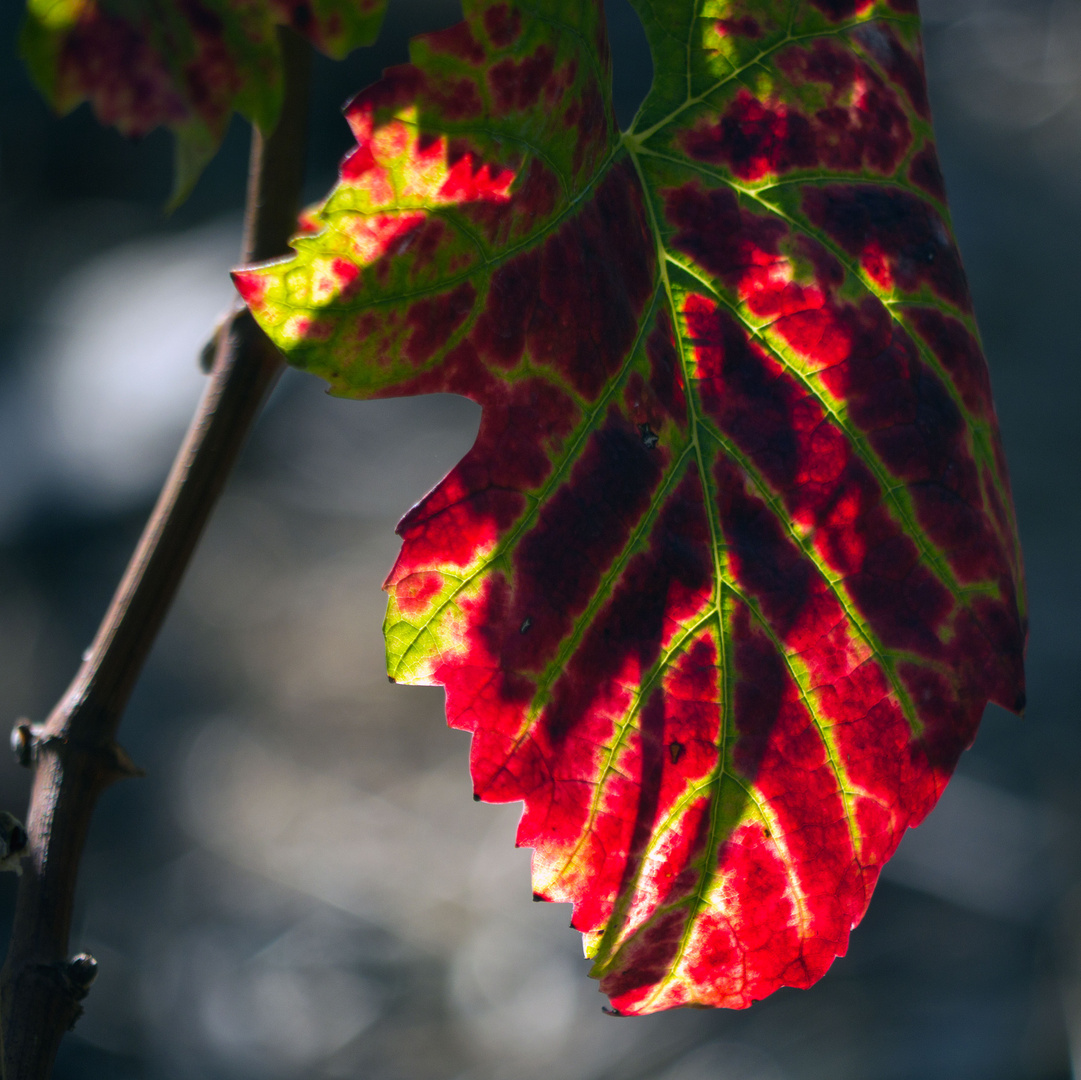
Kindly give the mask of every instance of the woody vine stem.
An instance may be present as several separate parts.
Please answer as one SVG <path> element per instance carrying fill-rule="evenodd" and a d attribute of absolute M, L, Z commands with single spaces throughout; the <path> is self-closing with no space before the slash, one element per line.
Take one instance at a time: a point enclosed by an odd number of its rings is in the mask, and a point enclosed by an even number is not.
<path fill-rule="evenodd" d="M 63 1034 L 74 1024 L 94 974 L 93 958 L 69 955 L 69 934 L 79 862 L 96 798 L 115 780 L 139 772 L 115 740 L 120 718 L 212 510 L 264 400 L 283 370 L 282 357 L 245 310 L 232 316 L 220 333 L 209 383 L 154 510 L 76 677 L 43 725 L 19 724 L 13 734 L 13 747 L 34 773 L 27 822 L 28 845 L 19 886 L 11 943 L 0 977 L 0 1019 L 3 1035 L 3 1080 L 47 1080 Z M 257 261 L 285 253 L 297 221 L 306 141 L 310 46 L 286 30 L 281 32 L 285 89 L 280 124 L 267 139 L 253 132 L 241 262 Z"/>

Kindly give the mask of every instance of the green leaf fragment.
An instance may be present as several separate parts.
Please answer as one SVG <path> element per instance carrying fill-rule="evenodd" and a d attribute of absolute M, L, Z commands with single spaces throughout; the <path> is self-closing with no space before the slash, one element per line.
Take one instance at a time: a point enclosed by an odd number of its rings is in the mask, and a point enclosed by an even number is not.
<path fill-rule="evenodd" d="M 134 138 L 163 125 L 176 135 L 175 178 L 170 208 L 183 201 L 219 146 L 234 110 L 268 134 L 276 126 L 282 103 L 282 60 L 277 28 L 290 27 L 327 54 L 339 59 L 358 46 L 371 44 L 378 35 L 386 0 L 29 0 L 20 42 L 22 55 L 38 88 L 62 115 L 89 99 L 99 120 Z"/>

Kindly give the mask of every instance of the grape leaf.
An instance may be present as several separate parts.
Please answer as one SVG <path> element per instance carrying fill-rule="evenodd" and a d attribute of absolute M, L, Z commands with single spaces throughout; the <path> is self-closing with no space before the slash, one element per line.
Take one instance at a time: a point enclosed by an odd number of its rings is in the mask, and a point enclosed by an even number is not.
<path fill-rule="evenodd" d="M 291 26 L 327 54 L 339 59 L 356 47 L 374 42 L 382 20 L 386 0 L 29 0 L 21 41 L 22 54 L 37 85 L 62 115 L 89 98 L 100 121 L 136 138 L 164 124 L 176 135 L 176 174 L 171 206 L 183 200 L 218 148 L 234 108 L 268 134 L 275 127 L 282 102 L 283 82 L 276 26 Z"/>
<path fill-rule="evenodd" d="M 472 451 L 401 521 L 402 551 L 387 581 L 387 669 L 395 681 L 444 685 L 449 723 L 473 733 L 471 767 L 477 799 L 525 802 L 517 843 L 532 848 L 536 897 L 570 902 L 603 989 L 623 1014 L 692 1004 L 743 1008 L 781 986 L 809 986 L 844 952 L 886 859 L 937 801 L 988 700 L 1021 710 L 1025 629 L 1019 547 L 990 389 L 933 147 L 916 12 L 911 0 L 635 0 L 654 54 L 655 83 L 629 133 L 615 131 L 601 4 L 569 0 L 468 0 L 464 24 L 414 41 L 411 65 L 391 69 L 346 110 L 358 142 L 328 200 L 309 214 L 292 258 L 236 272 L 238 290 L 292 364 L 323 376 L 336 394 L 364 398 L 438 392 L 461 393 L 484 406 Z"/>

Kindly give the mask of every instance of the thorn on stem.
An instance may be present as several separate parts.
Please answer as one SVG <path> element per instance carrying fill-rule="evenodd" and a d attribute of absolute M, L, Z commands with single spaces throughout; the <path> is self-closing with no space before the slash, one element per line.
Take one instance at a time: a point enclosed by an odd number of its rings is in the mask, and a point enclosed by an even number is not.
<path fill-rule="evenodd" d="M 217 354 L 220 346 L 223 333 L 227 327 L 231 327 L 232 319 L 244 306 L 237 301 L 228 307 L 218 316 L 210 336 L 200 351 L 199 358 L 199 366 L 202 372 L 206 374 L 212 372 Z"/>
<path fill-rule="evenodd" d="M 0 871 L 9 870 L 21 875 L 21 859 L 25 856 L 28 843 L 28 836 L 25 828 L 21 821 L 7 811 L 0 810 Z"/>
<path fill-rule="evenodd" d="M 111 771 L 121 777 L 141 778 L 146 775 L 145 770 L 138 766 L 134 762 L 124 749 L 118 743 L 113 743 L 110 749 L 111 758 L 110 765 Z"/>
<path fill-rule="evenodd" d="M 10 744 L 16 763 L 23 767 L 30 767 L 33 762 L 35 755 L 37 733 L 34 726 L 26 718 L 20 718 L 13 727 L 10 738 Z"/>
<path fill-rule="evenodd" d="M 209 374 L 212 370 L 219 342 L 220 334 L 219 330 L 215 329 L 210 338 L 205 342 L 200 351 L 198 359 L 199 367 L 202 373 Z"/>
<path fill-rule="evenodd" d="M 83 1000 L 87 995 L 91 986 L 97 975 L 98 964 L 95 958 L 88 953 L 83 952 L 75 955 L 67 962 L 65 976 L 73 995 L 77 1001 Z"/>
<path fill-rule="evenodd" d="M 83 1011 L 81 1003 L 86 997 L 96 977 L 98 965 L 96 959 L 88 953 L 83 952 L 75 955 L 67 961 L 54 965 L 53 970 L 57 972 L 73 1004 L 73 1013 L 68 1030 L 72 1030 Z"/>

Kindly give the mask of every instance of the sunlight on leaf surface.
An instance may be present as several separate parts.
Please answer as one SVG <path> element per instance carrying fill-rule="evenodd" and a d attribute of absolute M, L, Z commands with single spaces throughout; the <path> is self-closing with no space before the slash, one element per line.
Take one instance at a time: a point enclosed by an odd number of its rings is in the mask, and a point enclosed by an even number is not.
<path fill-rule="evenodd" d="M 473 0 L 461 25 L 414 40 L 411 65 L 391 69 L 347 109 L 358 142 L 328 200 L 307 215 L 294 258 L 237 272 L 238 289 L 290 360 L 349 397 L 458 392 L 484 407 L 475 447 L 401 522 L 402 552 L 388 579 L 387 670 L 396 681 L 445 685 L 449 723 L 473 732 L 472 773 L 478 799 L 526 802 L 517 843 L 531 847 L 537 897 L 570 902 L 603 989 L 621 1013 L 644 1013 L 686 1004 L 744 1007 L 781 986 L 811 985 L 845 949 L 886 859 L 935 803 L 989 700 L 1021 710 L 1025 625 L 1019 547 L 987 375 L 932 142 L 915 5 L 834 0 L 637 0 L 654 57 L 655 83 L 629 132 L 616 131 L 610 103 L 610 65 L 600 5 L 554 0 L 510 4 Z"/>

